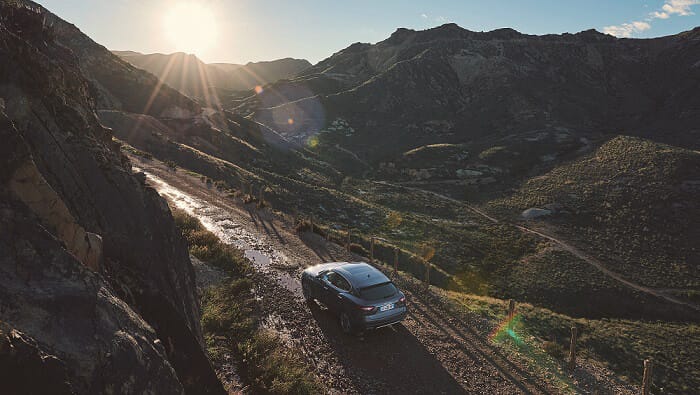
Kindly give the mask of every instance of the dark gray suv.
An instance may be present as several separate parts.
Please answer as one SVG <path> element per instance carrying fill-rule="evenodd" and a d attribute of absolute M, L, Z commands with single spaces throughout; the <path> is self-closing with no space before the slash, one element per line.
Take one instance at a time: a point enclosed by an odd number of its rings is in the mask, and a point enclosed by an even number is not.
<path fill-rule="evenodd" d="M 394 324 L 403 320 L 407 314 L 406 297 L 381 271 L 364 262 L 351 263 L 343 262 L 337 262 L 317 265 L 304 270 L 301 277 L 303 294 L 307 301 L 317 300 L 323 304 L 330 310 L 338 315 L 341 328 L 345 333 L 360 332 Z"/>

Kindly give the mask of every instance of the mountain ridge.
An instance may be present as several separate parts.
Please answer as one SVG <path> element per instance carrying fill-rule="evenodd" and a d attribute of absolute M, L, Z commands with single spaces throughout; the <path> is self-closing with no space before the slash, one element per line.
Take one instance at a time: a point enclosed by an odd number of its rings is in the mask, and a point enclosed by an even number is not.
<path fill-rule="evenodd" d="M 278 80 L 292 77 L 301 71 L 311 66 L 308 61 L 289 57 L 270 61 L 250 62 L 244 64 L 218 63 L 204 63 L 196 55 L 178 52 L 168 54 L 158 53 L 145 54 L 133 51 L 110 51 L 137 67 L 145 70 L 153 74 L 172 87 L 189 96 L 197 98 L 203 98 L 209 96 L 211 90 L 239 91 L 252 89 Z"/>

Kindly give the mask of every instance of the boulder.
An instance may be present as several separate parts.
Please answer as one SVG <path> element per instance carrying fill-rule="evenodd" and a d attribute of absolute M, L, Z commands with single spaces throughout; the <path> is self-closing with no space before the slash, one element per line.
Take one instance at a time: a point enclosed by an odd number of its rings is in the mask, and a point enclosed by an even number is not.
<path fill-rule="evenodd" d="M 535 208 L 529 208 L 527 209 L 521 213 L 521 217 L 525 219 L 534 219 L 542 217 L 551 215 L 552 211 L 547 209 Z"/>

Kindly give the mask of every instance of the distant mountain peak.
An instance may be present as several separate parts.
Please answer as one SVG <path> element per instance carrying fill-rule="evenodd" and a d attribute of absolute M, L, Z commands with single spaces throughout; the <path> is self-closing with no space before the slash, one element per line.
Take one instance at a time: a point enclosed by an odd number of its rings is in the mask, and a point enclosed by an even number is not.
<path fill-rule="evenodd" d="M 487 33 L 491 36 L 501 39 L 512 39 L 519 38 L 523 36 L 523 34 L 514 29 L 510 28 L 500 28 L 491 31 Z"/>
<path fill-rule="evenodd" d="M 113 51 L 113 53 L 121 57 L 136 67 L 143 69 L 155 75 L 172 87 L 187 95 L 200 98 L 208 94 L 210 88 L 239 91 L 251 89 L 258 85 L 263 85 L 283 79 L 292 77 L 312 65 L 305 59 L 285 58 L 271 61 L 249 62 L 244 65 L 225 63 L 206 64 L 195 55 L 182 52 L 167 54 L 156 53 L 152 54 L 143 54 L 131 51 Z"/>
<path fill-rule="evenodd" d="M 443 30 L 462 30 L 460 31 L 466 30 L 457 24 L 453 22 L 449 22 L 436 27 L 436 29 Z"/>

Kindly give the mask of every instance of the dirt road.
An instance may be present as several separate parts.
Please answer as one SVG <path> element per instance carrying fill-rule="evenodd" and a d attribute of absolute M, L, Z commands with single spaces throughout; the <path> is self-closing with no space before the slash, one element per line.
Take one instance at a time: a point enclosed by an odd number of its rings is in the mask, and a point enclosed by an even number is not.
<path fill-rule="evenodd" d="M 340 332 L 336 318 L 321 306 L 305 304 L 301 296 L 299 274 L 306 266 L 329 261 L 358 260 L 343 249 L 312 234 L 297 235 L 290 223 L 266 210 L 258 210 L 253 206 L 236 202 L 181 171 L 175 173 L 154 161 L 140 162 L 134 157 L 135 166 L 146 171 L 149 183 L 173 204 L 195 216 L 210 230 L 224 241 L 241 247 L 257 269 L 255 276 L 256 292 L 265 311 L 265 325 L 279 333 L 292 348 L 300 351 L 332 393 L 424 393 L 435 394 L 474 393 L 505 394 L 530 393 L 534 394 L 559 392 L 550 382 L 525 368 L 520 362 L 509 357 L 481 334 L 488 323 L 475 316 L 449 311 L 439 298 L 412 279 L 399 276 L 395 281 L 407 295 L 410 305 L 410 314 L 403 324 L 370 332 L 361 338 L 345 336 Z M 589 386 L 610 393 L 620 392 L 620 387 L 594 380 Z"/>

